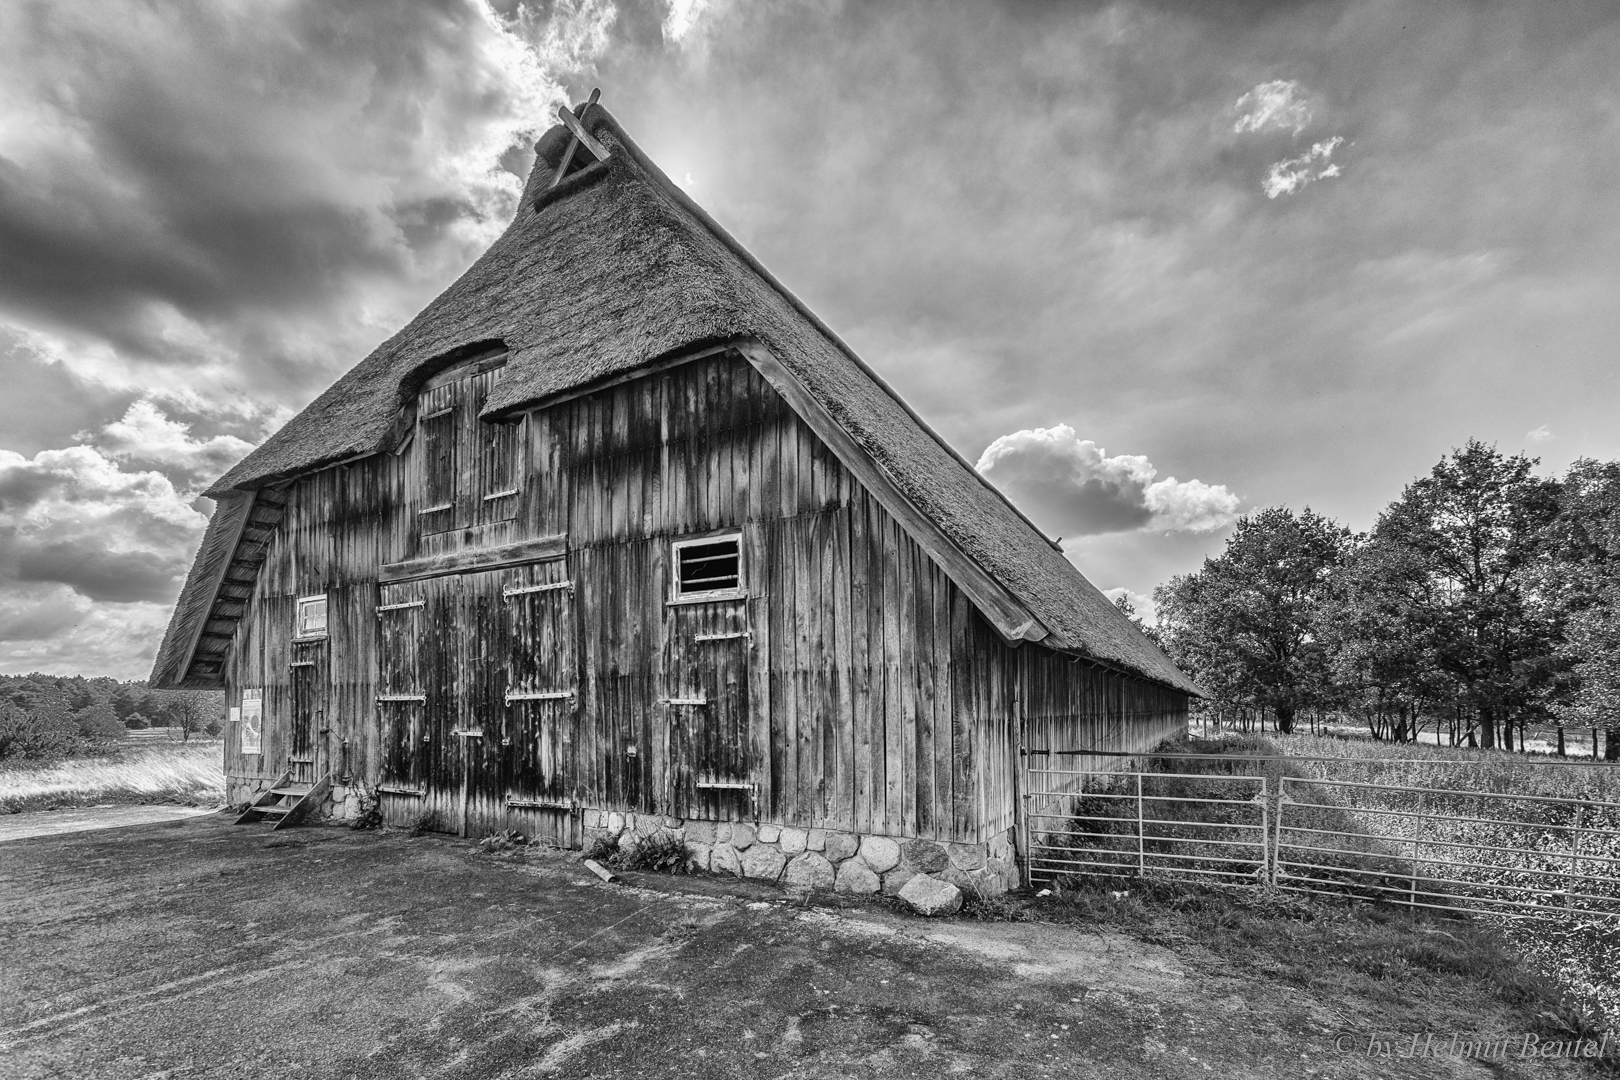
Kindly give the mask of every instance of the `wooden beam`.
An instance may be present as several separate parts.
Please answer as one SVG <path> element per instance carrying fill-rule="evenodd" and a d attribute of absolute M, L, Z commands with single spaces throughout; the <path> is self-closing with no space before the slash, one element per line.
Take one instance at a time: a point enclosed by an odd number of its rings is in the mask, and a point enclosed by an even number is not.
<path fill-rule="evenodd" d="M 467 572 L 497 569 L 534 562 L 547 561 L 564 557 L 567 549 L 567 535 L 559 534 L 508 545 L 436 555 L 385 565 L 381 568 L 378 579 L 381 585 Z"/>
<path fill-rule="evenodd" d="M 607 148 L 587 131 L 581 121 L 565 106 L 559 106 L 558 111 L 559 117 L 578 141 L 593 153 L 599 161 L 608 159 L 609 154 Z"/>
<path fill-rule="evenodd" d="M 759 342 L 741 342 L 735 347 L 765 378 L 901 526 L 964 592 L 1001 636 L 1011 643 L 1043 640 L 1050 632 L 999 582 L 950 539 L 930 517 L 916 506 L 874 459 L 849 435 L 820 401 Z"/>

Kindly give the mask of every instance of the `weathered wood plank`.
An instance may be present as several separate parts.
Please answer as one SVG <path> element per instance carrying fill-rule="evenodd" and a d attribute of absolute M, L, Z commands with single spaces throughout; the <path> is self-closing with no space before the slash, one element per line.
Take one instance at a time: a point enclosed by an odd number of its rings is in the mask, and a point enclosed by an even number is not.
<path fill-rule="evenodd" d="M 456 552 L 387 565 L 380 568 L 378 580 L 384 584 L 482 570 L 491 570 L 527 562 L 559 558 L 566 554 L 567 536 L 558 535 L 527 540 L 499 547 Z"/>

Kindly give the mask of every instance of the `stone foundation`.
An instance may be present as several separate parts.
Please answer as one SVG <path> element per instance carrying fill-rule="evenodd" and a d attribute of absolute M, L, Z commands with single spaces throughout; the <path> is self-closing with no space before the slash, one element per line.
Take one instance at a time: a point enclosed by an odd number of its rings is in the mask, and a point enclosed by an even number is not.
<path fill-rule="evenodd" d="M 765 824 L 679 819 L 655 815 L 584 810 L 584 839 L 587 850 L 601 840 L 633 840 L 663 832 L 682 839 L 694 868 L 783 884 L 791 888 L 812 888 L 854 893 L 896 895 L 913 876 L 924 875 L 984 895 L 999 895 L 1018 884 L 1010 829 L 985 843 L 967 844 Z"/>

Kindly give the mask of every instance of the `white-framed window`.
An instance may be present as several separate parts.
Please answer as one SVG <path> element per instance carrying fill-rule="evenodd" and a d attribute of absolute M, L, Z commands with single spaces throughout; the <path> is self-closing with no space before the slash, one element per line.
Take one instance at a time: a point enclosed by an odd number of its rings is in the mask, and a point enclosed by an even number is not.
<path fill-rule="evenodd" d="M 296 602 L 295 628 L 294 637 L 299 638 L 323 637 L 327 635 L 328 619 L 328 602 L 325 593 L 298 598 Z"/>
<path fill-rule="evenodd" d="M 679 602 L 741 598 L 745 595 L 742 569 L 740 533 L 726 534 L 674 541 L 672 545 L 672 601 Z"/>

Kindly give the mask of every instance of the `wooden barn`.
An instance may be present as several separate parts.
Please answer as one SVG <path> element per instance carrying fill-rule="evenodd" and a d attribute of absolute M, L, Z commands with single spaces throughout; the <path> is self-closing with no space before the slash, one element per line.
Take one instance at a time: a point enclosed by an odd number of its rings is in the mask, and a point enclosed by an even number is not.
<path fill-rule="evenodd" d="M 256 804 L 254 818 L 347 815 L 375 796 L 386 820 L 475 835 L 513 828 L 576 847 L 604 832 L 675 830 L 711 869 L 871 891 L 921 872 L 993 886 L 1014 881 L 1021 746 L 1141 751 L 1184 729 L 1190 681 L 1007 500 L 919 418 L 877 374 L 650 161 L 602 106 L 590 102 L 545 135 L 514 222 L 459 280 L 211 488 L 218 504 L 155 662 L 152 686 L 224 689 L 230 710 L 225 755 L 232 804 Z"/>

